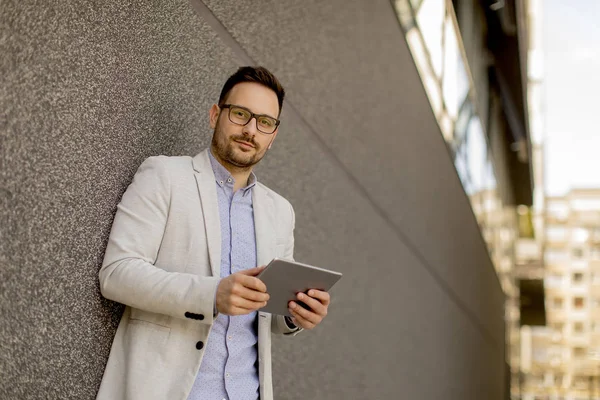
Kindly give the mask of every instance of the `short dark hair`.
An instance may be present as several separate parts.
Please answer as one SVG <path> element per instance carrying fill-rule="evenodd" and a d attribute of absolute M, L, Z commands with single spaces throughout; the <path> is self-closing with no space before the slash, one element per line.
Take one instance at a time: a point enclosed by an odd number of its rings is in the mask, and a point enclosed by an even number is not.
<path fill-rule="evenodd" d="M 246 67 L 241 67 L 232 75 L 228 78 L 223 87 L 219 99 L 219 106 L 223 105 L 228 94 L 235 85 L 245 82 L 253 82 L 258 83 L 274 91 L 278 98 L 279 108 L 279 113 L 281 113 L 285 92 L 278 79 L 267 69 L 261 66 L 254 67 L 250 66 L 244 66 Z"/>

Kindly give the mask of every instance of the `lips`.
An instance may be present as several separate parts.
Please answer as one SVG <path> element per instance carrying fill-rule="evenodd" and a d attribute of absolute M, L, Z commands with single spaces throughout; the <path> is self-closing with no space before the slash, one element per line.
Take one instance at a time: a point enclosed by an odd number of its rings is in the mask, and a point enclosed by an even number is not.
<path fill-rule="evenodd" d="M 250 148 L 254 148 L 255 146 L 251 144 L 252 143 L 246 141 L 234 140 L 237 144 L 238 143 L 244 147 Z"/>

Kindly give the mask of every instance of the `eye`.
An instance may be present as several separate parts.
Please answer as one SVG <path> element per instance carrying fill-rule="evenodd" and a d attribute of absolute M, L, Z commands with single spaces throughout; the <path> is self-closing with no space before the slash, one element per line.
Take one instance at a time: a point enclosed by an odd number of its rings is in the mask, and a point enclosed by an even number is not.
<path fill-rule="evenodd" d="M 249 113 L 245 110 L 238 108 L 233 108 L 231 111 L 233 116 L 237 117 L 235 118 L 245 119 L 249 117 Z"/>
<path fill-rule="evenodd" d="M 271 119 L 266 117 L 261 117 L 259 121 L 260 124 L 266 127 L 272 127 L 274 124 L 275 123 L 274 120 Z"/>

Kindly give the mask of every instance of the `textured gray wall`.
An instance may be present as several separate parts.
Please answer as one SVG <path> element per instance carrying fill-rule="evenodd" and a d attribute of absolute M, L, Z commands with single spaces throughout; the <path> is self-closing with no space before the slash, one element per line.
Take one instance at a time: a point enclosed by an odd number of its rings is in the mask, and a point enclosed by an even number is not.
<path fill-rule="evenodd" d="M 281 1 L 275 2 L 178 0 L 170 2 L 26 1 L 4 0 L 0 17 L 1 250 L 0 255 L 0 398 L 93 399 L 97 389 L 122 307 L 100 298 L 97 275 L 117 202 L 144 157 L 157 154 L 195 154 L 209 143 L 207 112 L 226 77 L 242 64 L 263 64 L 278 74 L 288 92 L 280 136 L 259 171 L 259 178 L 292 201 L 297 214 L 296 259 L 344 271 L 345 277 L 334 290 L 330 316 L 319 329 L 291 340 L 277 339 L 274 343 L 275 390 L 280 398 L 300 399 L 399 398 L 462 400 L 503 398 L 504 355 L 503 296 L 473 215 L 431 111 L 390 2 L 386 1 Z"/>

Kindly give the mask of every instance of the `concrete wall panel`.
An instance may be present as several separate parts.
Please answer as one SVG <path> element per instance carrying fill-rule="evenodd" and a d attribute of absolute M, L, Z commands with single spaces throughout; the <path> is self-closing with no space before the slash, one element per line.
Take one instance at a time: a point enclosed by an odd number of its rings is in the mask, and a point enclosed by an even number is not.
<path fill-rule="evenodd" d="M 0 122 L 2 222 L 0 226 L 0 398 L 94 399 L 122 307 L 100 298 L 97 276 L 116 205 L 142 159 L 154 154 L 195 154 L 209 143 L 207 109 L 216 99 L 225 78 L 247 60 L 266 65 L 280 77 L 288 92 L 281 132 L 270 155 L 259 169 L 259 179 L 290 199 L 297 211 L 296 259 L 340 270 L 346 275 L 335 290 L 331 314 L 321 328 L 290 340 L 274 339 L 275 389 L 280 398 L 346 398 L 497 399 L 502 398 L 503 352 L 502 294 L 468 203 L 452 165 L 389 2 L 208 2 L 72 1 L 55 2 L 5 1 L 0 26 Z"/>
<path fill-rule="evenodd" d="M 260 64 L 269 65 L 286 83 L 290 93 L 289 101 L 332 154 L 367 193 L 373 204 L 385 215 L 432 272 L 489 336 L 500 345 L 503 340 L 503 295 L 478 227 L 442 137 L 390 2 L 386 1 L 355 1 L 303 2 L 283 1 L 274 6 L 257 7 L 252 1 L 238 1 L 233 8 L 226 3 L 209 0 L 206 4 L 249 55 Z"/>

